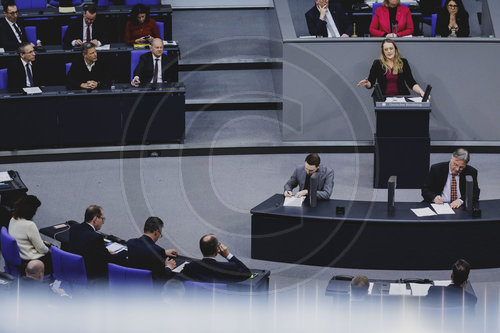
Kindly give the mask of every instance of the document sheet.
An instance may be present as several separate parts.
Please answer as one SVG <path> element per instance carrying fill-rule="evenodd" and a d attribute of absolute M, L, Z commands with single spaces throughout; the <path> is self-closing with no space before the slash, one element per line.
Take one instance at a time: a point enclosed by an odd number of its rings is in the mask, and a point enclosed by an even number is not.
<path fill-rule="evenodd" d="M 406 283 L 391 283 L 390 285 L 389 294 L 392 295 L 411 295 L 411 291 L 410 289 L 406 289 Z"/>
<path fill-rule="evenodd" d="M 430 216 L 437 215 L 431 208 L 427 207 L 426 208 L 422 208 L 410 209 L 419 217 Z"/>
<path fill-rule="evenodd" d="M 412 291 L 412 296 L 426 296 L 428 293 L 428 291 L 431 286 L 431 284 L 411 283 L 410 282 L 411 293 Z"/>
<path fill-rule="evenodd" d="M 121 244 L 113 242 L 110 243 L 106 245 L 106 247 L 108 250 L 109 251 L 117 253 L 127 249 L 127 247 Z"/>
<path fill-rule="evenodd" d="M 186 261 L 185 262 L 178 266 L 173 270 L 171 271 L 177 273 L 183 272 L 182 271 L 185 266 L 185 265 L 189 263 L 190 262 Z"/>
<path fill-rule="evenodd" d="M 305 197 L 298 198 L 294 197 L 285 197 L 284 204 L 284 206 L 288 206 L 301 207 L 303 202 L 305 199 Z"/>
<path fill-rule="evenodd" d="M 9 174 L 8 172 L 4 171 L 5 172 L 0 172 L 0 182 L 5 182 L 12 181 L 12 179 Z"/>
<path fill-rule="evenodd" d="M 442 204 L 431 204 L 431 205 L 434 210 L 438 215 L 445 214 L 455 214 L 455 213 L 448 203 L 444 203 Z"/>

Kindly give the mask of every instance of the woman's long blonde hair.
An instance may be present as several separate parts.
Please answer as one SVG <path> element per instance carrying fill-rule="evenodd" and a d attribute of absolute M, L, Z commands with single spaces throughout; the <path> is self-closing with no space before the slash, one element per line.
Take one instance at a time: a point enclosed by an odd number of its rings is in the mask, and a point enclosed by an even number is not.
<path fill-rule="evenodd" d="M 380 59 L 382 66 L 386 73 L 391 69 L 388 65 L 387 59 L 384 53 L 384 44 L 386 43 L 392 43 L 395 49 L 395 54 L 393 60 L 393 74 L 396 75 L 401 72 L 403 68 L 403 64 L 399 50 L 396 44 L 393 40 L 389 39 L 386 39 L 382 42 L 381 47 L 381 54 L 379 59 Z"/>

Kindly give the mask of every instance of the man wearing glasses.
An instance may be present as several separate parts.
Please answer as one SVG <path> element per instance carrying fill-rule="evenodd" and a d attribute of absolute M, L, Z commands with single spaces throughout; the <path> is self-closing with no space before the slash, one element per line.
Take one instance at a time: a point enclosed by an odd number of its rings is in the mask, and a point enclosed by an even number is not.
<path fill-rule="evenodd" d="M 13 51 L 17 49 L 23 42 L 28 42 L 25 30 L 23 26 L 21 26 L 17 23 L 18 17 L 18 10 L 16 5 L 14 1 L 7 1 L 3 3 L 3 10 L 5 18 L 0 19 L 0 47 L 3 48 L 7 51 Z"/>
<path fill-rule="evenodd" d="M 106 35 L 106 30 L 104 26 L 102 26 L 97 18 L 97 7 L 92 4 L 85 7 L 83 17 L 71 21 L 63 38 L 63 47 L 66 49 L 70 49 L 74 47 L 80 47 L 84 42 L 92 43 L 98 47 L 104 44 L 108 43 Z"/>
<path fill-rule="evenodd" d="M 140 269 L 148 270 L 152 271 L 152 276 L 154 281 L 159 283 L 164 282 L 173 275 L 172 271 L 176 266 L 174 259 L 178 253 L 175 249 L 166 250 L 156 244 L 159 239 L 162 238 L 162 231 L 164 224 L 160 218 L 156 217 L 149 217 L 146 221 L 144 227 L 144 234 L 139 238 L 134 238 L 127 241 L 128 253 L 128 262 L 130 267 Z"/>
<path fill-rule="evenodd" d="M 26 87 L 35 87 L 40 85 L 41 74 L 39 72 L 40 67 L 35 64 L 35 54 L 34 45 L 28 42 L 24 42 L 18 47 L 19 58 L 11 63 L 11 64 L 8 68 L 8 86 L 9 90 L 16 91 Z"/>
<path fill-rule="evenodd" d="M 461 206 L 465 200 L 466 188 L 465 176 L 471 175 L 473 179 L 473 202 L 478 202 L 479 198 L 480 190 L 478 186 L 477 175 L 477 170 L 471 166 L 467 165 L 470 159 L 470 155 L 468 151 L 462 148 L 460 148 L 454 151 L 449 162 L 438 163 L 431 166 L 428 178 L 421 191 L 423 197 L 426 202 L 440 204 L 449 203 L 451 208 L 457 208 Z"/>
<path fill-rule="evenodd" d="M 84 222 L 70 227 L 70 252 L 77 254 L 82 256 L 85 262 L 85 266 L 88 280 L 91 281 L 106 280 L 108 275 L 107 264 L 111 262 L 122 265 L 126 264 L 127 251 L 122 251 L 116 254 L 107 250 L 104 240 L 104 236 L 98 232 L 102 227 L 106 219 L 103 212 L 102 207 L 95 205 L 90 205 L 85 212 Z"/>

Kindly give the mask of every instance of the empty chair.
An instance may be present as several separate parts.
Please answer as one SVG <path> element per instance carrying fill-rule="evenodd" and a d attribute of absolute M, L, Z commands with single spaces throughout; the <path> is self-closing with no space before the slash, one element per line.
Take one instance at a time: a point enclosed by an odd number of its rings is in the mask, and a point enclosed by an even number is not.
<path fill-rule="evenodd" d="M 58 280 L 60 280 L 68 284 L 71 288 L 76 289 L 85 287 L 87 284 L 87 277 L 84 260 L 82 256 L 63 251 L 55 246 L 51 246 L 52 256 L 52 262 L 54 273 L 54 277 Z"/>
<path fill-rule="evenodd" d="M 23 271 L 21 258 L 19 253 L 19 249 L 16 240 L 10 236 L 8 232 L 6 227 L 2 227 L 0 239 L 2 256 L 4 257 L 5 264 L 4 271 L 7 273 L 17 277 L 21 276 Z"/>
<path fill-rule="evenodd" d="M 145 290 L 152 290 L 153 286 L 152 277 L 152 272 L 148 270 L 137 269 L 133 268 L 124 267 L 116 264 L 108 263 L 109 285 L 110 291 L 115 292 L 122 290 L 124 288 L 144 291 Z"/>
<path fill-rule="evenodd" d="M 0 69 L 0 90 L 9 88 L 8 87 L 8 79 L 7 70 L 5 67 L 4 69 Z"/>
<path fill-rule="evenodd" d="M 36 26 L 26 26 L 25 28 L 26 36 L 29 42 L 34 43 L 32 44 L 37 45 L 37 30 Z"/>

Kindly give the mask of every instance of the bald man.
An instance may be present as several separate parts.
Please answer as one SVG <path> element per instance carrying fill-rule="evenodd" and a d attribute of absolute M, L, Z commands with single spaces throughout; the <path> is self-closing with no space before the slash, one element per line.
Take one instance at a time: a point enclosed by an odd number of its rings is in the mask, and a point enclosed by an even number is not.
<path fill-rule="evenodd" d="M 26 278 L 33 279 L 31 280 L 43 281 L 44 277 L 44 265 L 42 261 L 40 260 L 31 260 L 27 265 L 25 270 L 26 272 Z"/>
<path fill-rule="evenodd" d="M 131 82 L 132 87 L 139 84 L 170 82 L 176 81 L 171 70 L 173 58 L 164 53 L 163 41 L 158 38 L 154 38 L 150 46 L 151 52 L 143 54 L 140 58 L 137 66 L 134 71 L 134 76 Z"/>

